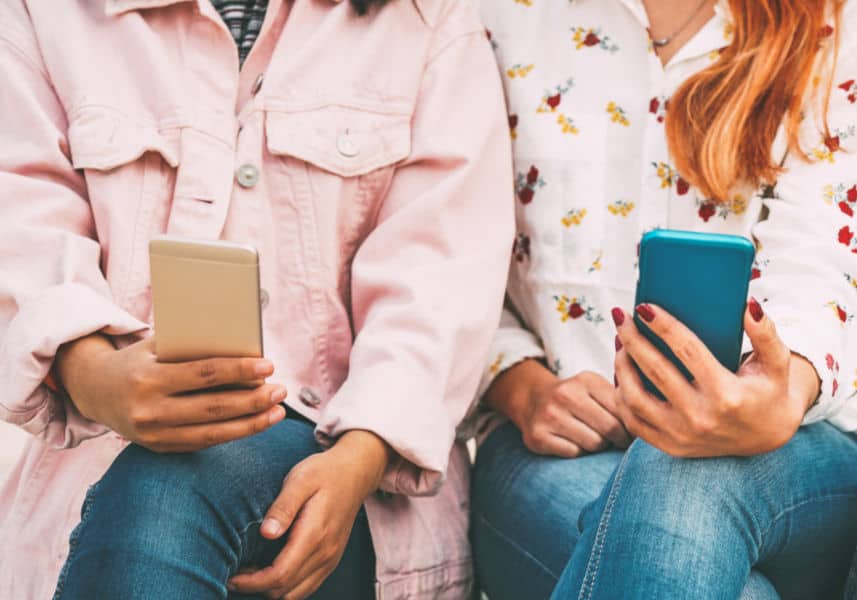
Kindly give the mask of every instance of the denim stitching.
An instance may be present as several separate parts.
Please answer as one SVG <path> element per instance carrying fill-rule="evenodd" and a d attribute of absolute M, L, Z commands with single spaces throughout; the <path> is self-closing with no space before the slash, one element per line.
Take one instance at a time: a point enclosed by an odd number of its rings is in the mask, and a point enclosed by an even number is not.
<path fill-rule="evenodd" d="M 613 509 L 616 503 L 630 453 L 630 449 L 625 454 L 619 466 L 603 513 L 600 519 L 593 547 L 580 589 L 579 600 L 591 600 L 594 590 L 607 533 Z"/>
<path fill-rule="evenodd" d="M 72 532 L 69 541 L 69 549 L 66 560 L 59 577 L 53 600 L 60 600 L 63 592 L 64 583 L 67 577 L 68 573 L 77 545 L 82 529 L 91 510 L 92 505 L 94 501 L 94 496 L 100 483 L 100 481 L 92 485 L 87 492 L 81 510 L 81 520 Z"/>
<path fill-rule="evenodd" d="M 767 528 L 760 535 L 760 548 L 764 546 L 764 539 L 783 517 L 792 512 L 804 506 L 818 502 L 823 502 L 835 499 L 846 499 L 857 500 L 857 495 L 853 493 L 843 493 L 839 494 L 834 494 L 803 500 L 781 510 L 771 521 Z"/>
<path fill-rule="evenodd" d="M 543 571 L 555 582 L 559 580 L 559 575 L 555 574 L 552 570 L 512 539 L 495 526 L 482 515 L 478 513 L 477 518 L 499 537 L 532 562 Z"/>

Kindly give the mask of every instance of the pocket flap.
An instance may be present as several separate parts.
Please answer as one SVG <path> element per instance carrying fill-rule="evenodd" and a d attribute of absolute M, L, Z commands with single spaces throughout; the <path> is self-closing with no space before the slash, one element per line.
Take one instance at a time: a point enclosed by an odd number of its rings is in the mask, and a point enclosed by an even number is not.
<path fill-rule="evenodd" d="M 332 105 L 314 109 L 292 112 L 267 112 L 266 130 L 268 150 L 273 154 L 292 156 L 344 177 L 358 176 L 403 160 L 410 154 L 411 142 L 410 117 L 406 115 L 379 113 L 336 105 Z"/>
<path fill-rule="evenodd" d="M 83 109 L 75 114 L 70 122 L 68 136 L 74 169 L 89 169 L 108 171 L 137 160 L 147 152 L 158 152 L 170 166 L 175 168 L 179 165 L 178 138 L 171 139 L 161 133 L 154 124 L 140 124 L 113 112 L 101 109 Z"/>

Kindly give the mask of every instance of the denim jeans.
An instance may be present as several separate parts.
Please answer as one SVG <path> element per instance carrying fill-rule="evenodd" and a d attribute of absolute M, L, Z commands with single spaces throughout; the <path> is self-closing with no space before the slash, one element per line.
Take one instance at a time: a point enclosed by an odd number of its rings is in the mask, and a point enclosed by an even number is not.
<path fill-rule="evenodd" d="M 494 431 L 479 449 L 473 480 L 472 537 L 479 581 L 492 600 L 528 598 L 633 599 L 687 598 L 706 599 L 828 598 L 840 595 L 857 537 L 857 440 L 823 422 L 803 428 L 785 447 L 773 452 L 749 458 L 676 459 L 637 439 L 627 451 L 610 451 L 573 460 L 537 456 L 527 451 L 516 428 L 509 423 Z"/>
<path fill-rule="evenodd" d="M 314 438 L 312 424 L 299 418 L 289 418 L 260 434 L 191 454 L 156 454 L 136 445 L 129 446 L 117 458 L 102 479 L 91 488 L 84 503 L 81 522 L 71 535 L 69 556 L 59 578 L 55 600 L 96 599 L 150 600 L 246 598 L 226 591 L 225 582 L 242 567 L 269 565 L 280 551 L 288 536 L 272 542 L 262 537 L 258 532 L 263 516 L 280 491 L 284 477 L 299 461 L 321 450 Z M 355 600 L 374 599 L 374 554 L 365 513 L 361 509 L 340 564 L 313 597 L 320 600 L 349 598 Z"/>

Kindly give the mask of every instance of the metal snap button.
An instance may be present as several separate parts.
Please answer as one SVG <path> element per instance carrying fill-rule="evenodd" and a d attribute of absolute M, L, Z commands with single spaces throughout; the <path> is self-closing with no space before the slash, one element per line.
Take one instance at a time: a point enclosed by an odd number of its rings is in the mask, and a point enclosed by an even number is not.
<path fill-rule="evenodd" d="M 361 150 L 360 145 L 355 136 L 346 131 L 346 132 L 340 135 L 337 140 L 337 149 L 341 155 L 350 158 L 358 156 Z"/>
<path fill-rule="evenodd" d="M 260 90 L 264 81 L 264 73 L 260 73 L 254 82 L 251 88 L 251 94 L 256 95 Z"/>
<path fill-rule="evenodd" d="M 305 387 L 300 390 L 299 394 L 299 398 L 301 402 L 305 405 L 309 407 L 315 407 L 320 406 L 321 400 L 317 394 L 310 388 Z"/>
<path fill-rule="evenodd" d="M 236 180 L 241 187 L 250 188 L 254 187 L 258 183 L 259 177 L 259 170 L 255 165 L 249 164 L 243 164 L 236 171 Z"/>

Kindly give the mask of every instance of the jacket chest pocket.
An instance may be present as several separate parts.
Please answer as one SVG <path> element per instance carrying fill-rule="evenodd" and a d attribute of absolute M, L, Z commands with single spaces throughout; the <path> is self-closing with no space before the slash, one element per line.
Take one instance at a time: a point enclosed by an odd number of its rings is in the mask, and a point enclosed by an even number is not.
<path fill-rule="evenodd" d="M 267 147 L 270 153 L 281 158 L 280 168 L 274 175 L 285 173 L 289 180 L 287 185 L 272 187 L 272 202 L 288 201 L 297 208 L 301 222 L 311 226 L 313 241 L 302 236 L 302 242 L 315 241 L 318 245 L 319 268 L 330 273 L 341 275 L 343 264 L 349 264 L 360 243 L 374 226 L 375 217 L 393 177 L 395 166 L 411 153 L 410 115 L 378 113 L 339 105 L 331 105 L 313 109 L 291 112 L 268 112 L 266 124 Z M 277 198 L 289 192 L 292 198 Z"/>
<path fill-rule="evenodd" d="M 165 229 L 169 213 L 179 158 L 178 137 L 162 133 L 153 125 L 140 125 L 102 110 L 84 110 L 72 114 L 68 135 L 74 168 L 84 171 L 88 196 L 96 227 L 95 233 L 102 247 L 102 267 L 117 303 L 141 320 L 148 320 L 150 311 L 148 241 L 152 235 Z"/>

